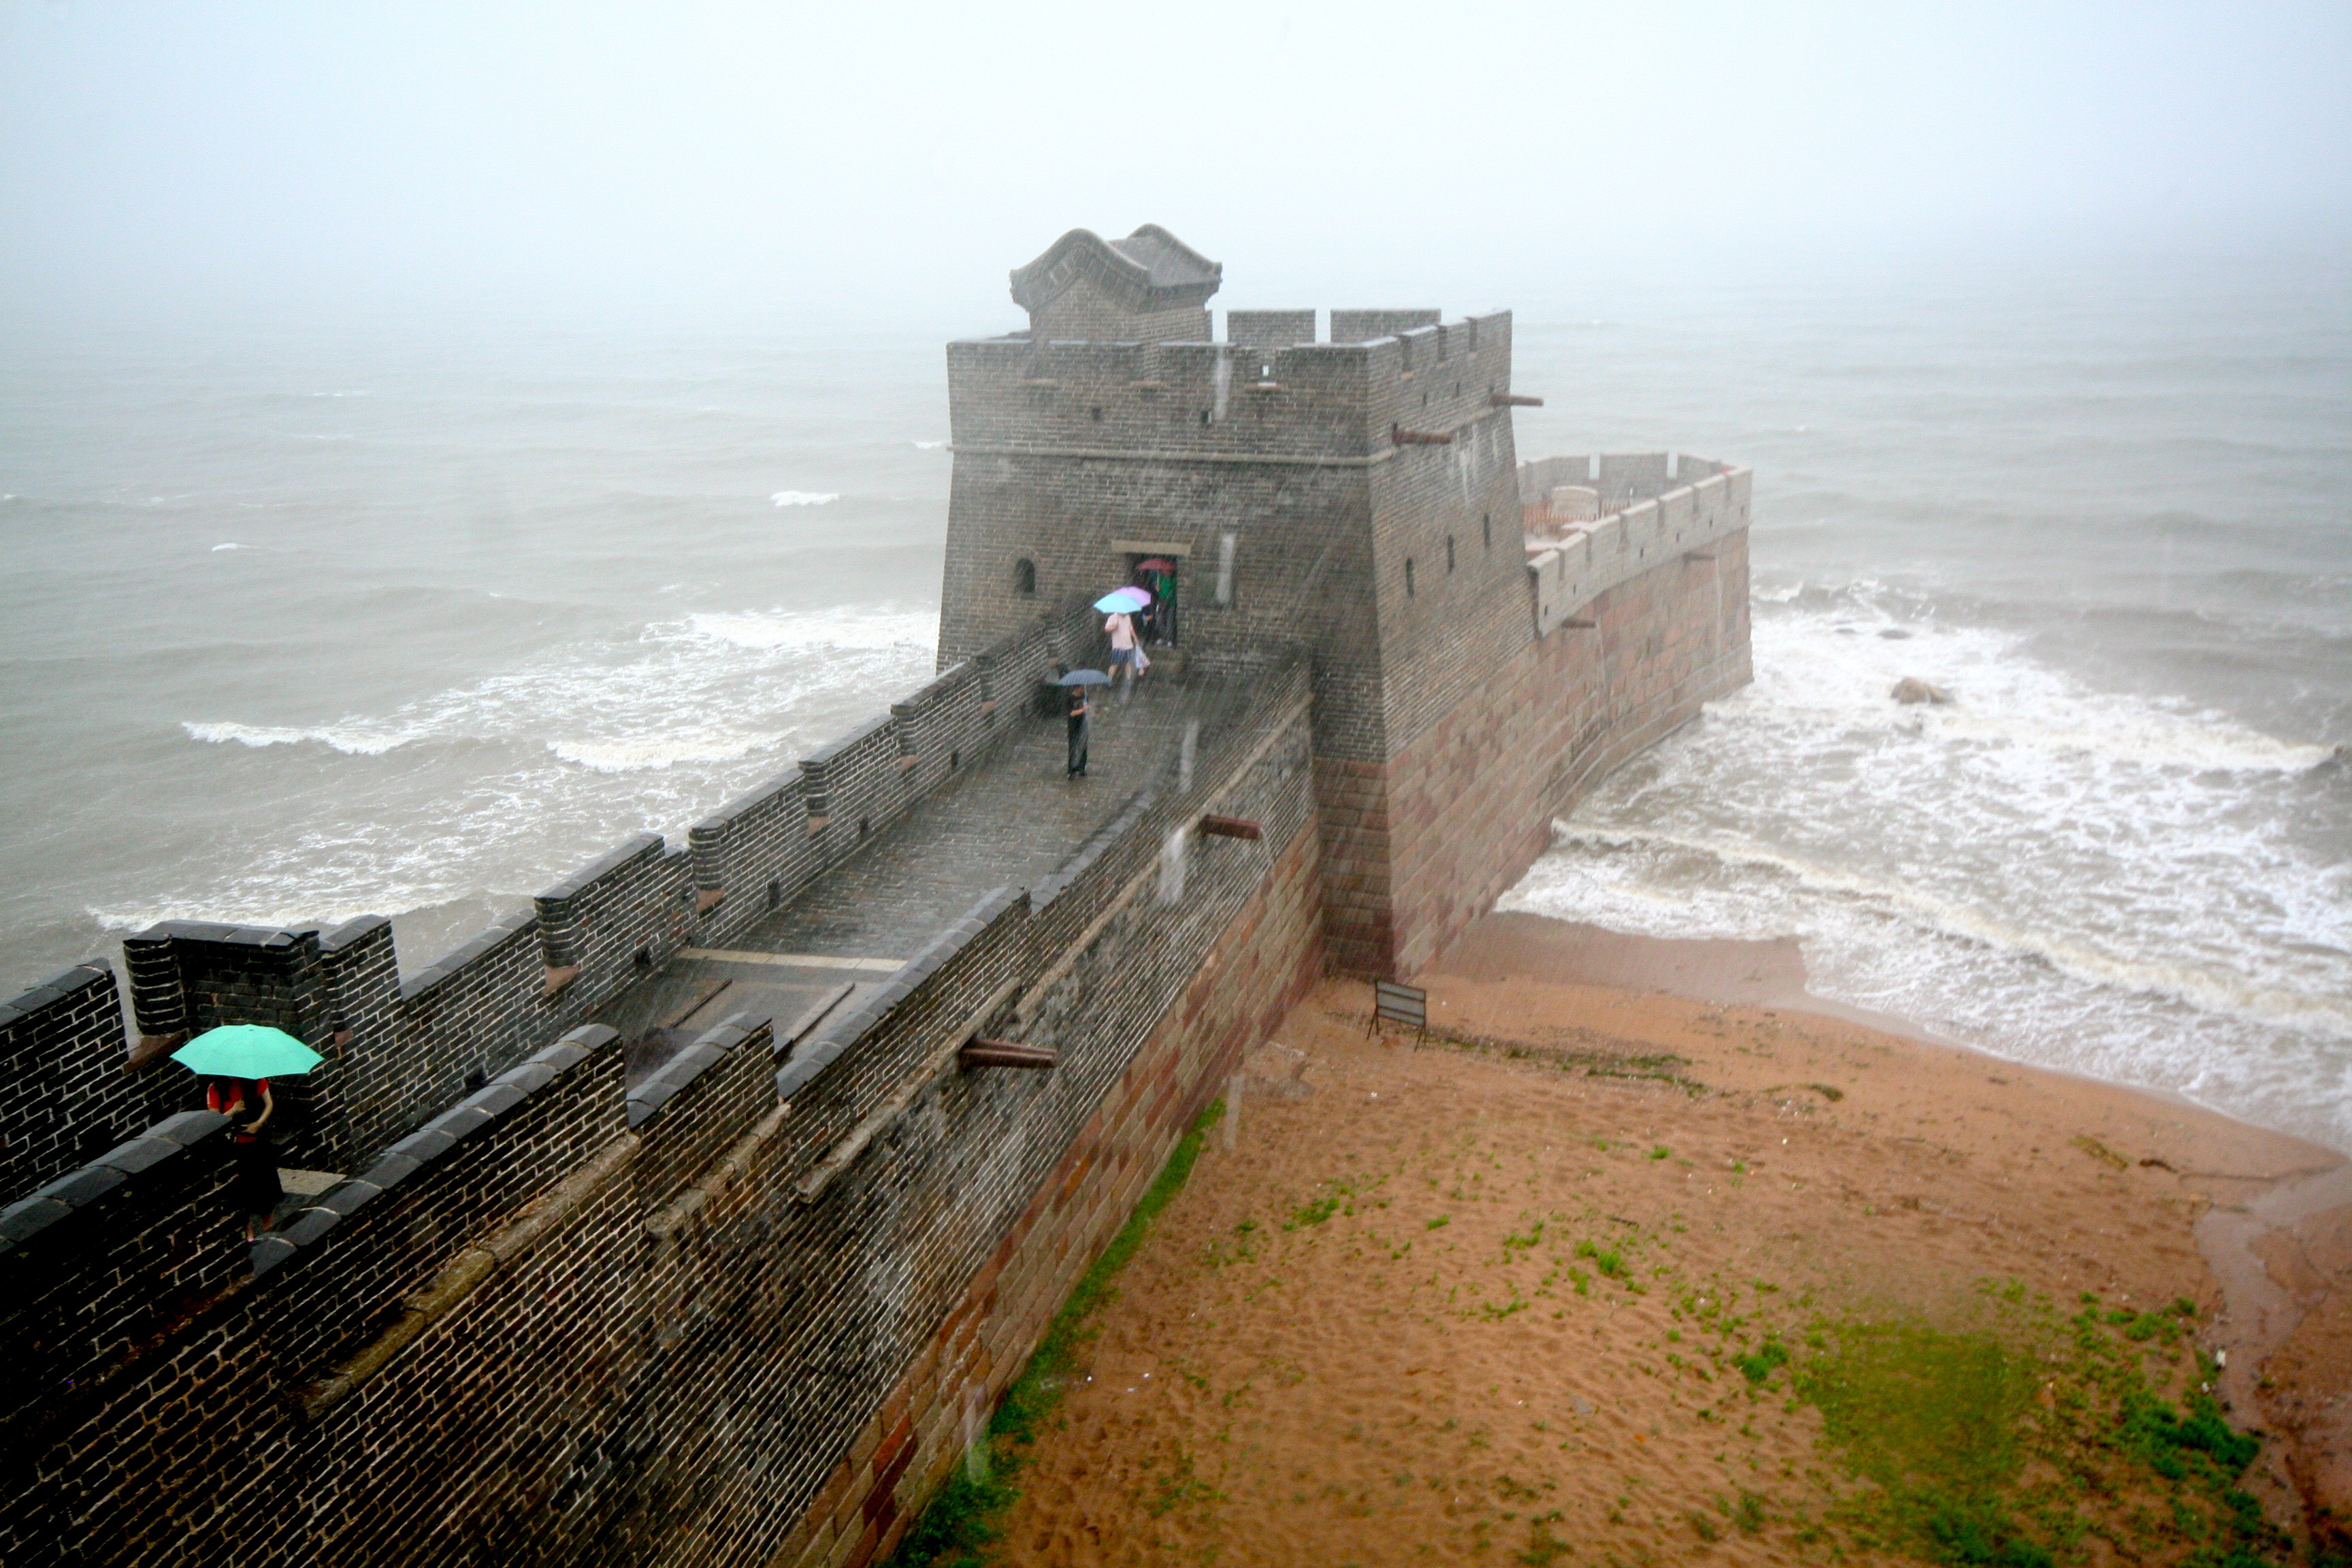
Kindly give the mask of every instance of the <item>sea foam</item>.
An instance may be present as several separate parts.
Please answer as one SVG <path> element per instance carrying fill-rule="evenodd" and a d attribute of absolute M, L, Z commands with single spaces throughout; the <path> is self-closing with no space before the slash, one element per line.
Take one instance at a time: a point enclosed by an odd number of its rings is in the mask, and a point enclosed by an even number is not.
<path fill-rule="evenodd" d="M 775 748 L 786 739 L 782 733 L 752 734 L 703 730 L 605 742 L 583 741 L 550 741 L 546 749 L 562 760 L 600 773 L 615 773 L 649 770 L 665 770 L 679 765 L 732 761 Z"/>
<path fill-rule="evenodd" d="M 316 743 L 349 755 L 379 755 L 404 744 L 410 736 L 342 726 L 300 728 L 251 725 L 232 721 L 183 721 L 182 728 L 194 740 L 215 743 L 236 742 L 251 748 Z"/>
<path fill-rule="evenodd" d="M 688 616 L 682 630 L 687 637 L 714 640 L 747 649 L 824 648 L 928 648 L 937 645 L 938 610 L 879 606 L 847 606 L 820 611 L 707 612 Z"/>
<path fill-rule="evenodd" d="M 2017 634 L 1883 614 L 1884 592 L 1862 584 L 1757 595 L 1753 685 L 1706 706 L 1703 720 L 1618 772 L 1561 823 L 1555 845 L 1502 904 L 1660 937 L 1799 938 L 1817 993 L 1908 1018 L 1948 1036 L 2027 1060 L 2192 1092 L 2232 1111 L 2352 1146 L 2352 1093 L 2314 1090 L 2352 1078 L 2352 870 L 2301 837 L 2311 774 L 2333 749 L 2266 734 L 2187 705 L 2102 690 L 2029 656 Z M 1952 690 L 1952 705 L 1903 707 L 1888 692 L 1906 674 Z M 1899 641 L 1870 635 L 1895 624 L 1910 633 Z"/>

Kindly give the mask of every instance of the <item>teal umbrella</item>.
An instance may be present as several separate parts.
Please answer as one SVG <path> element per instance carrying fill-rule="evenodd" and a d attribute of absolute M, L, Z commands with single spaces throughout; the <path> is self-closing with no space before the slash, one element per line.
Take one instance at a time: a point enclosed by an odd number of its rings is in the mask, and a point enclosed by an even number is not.
<path fill-rule="evenodd" d="M 325 1059 L 299 1039 L 278 1028 L 253 1025 L 229 1025 L 208 1030 L 172 1053 L 172 1058 L 200 1076 L 255 1079 L 305 1074 Z"/>

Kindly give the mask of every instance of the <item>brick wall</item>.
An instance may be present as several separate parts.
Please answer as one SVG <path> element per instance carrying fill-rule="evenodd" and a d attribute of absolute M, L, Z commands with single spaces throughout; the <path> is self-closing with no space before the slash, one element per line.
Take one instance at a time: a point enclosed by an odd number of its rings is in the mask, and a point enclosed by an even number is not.
<path fill-rule="evenodd" d="M 121 1001 L 112 968 L 96 961 L 77 966 L 0 1005 L 0 1194 L 24 1193 L 88 1162 L 148 1124 L 153 1079 L 133 1070 L 122 1026 Z"/>
<path fill-rule="evenodd" d="M 1749 680 L 1747 536 L 1745 526 L 1708 540 L 1704 560 L 1675 554 L 1575 606 L 1574 621 L 1530 641 L 1382 765 L 1318 758 L 1326 821 L 1327 939 L 1335 966 L 1361 973 L 1411 975 L 1518 878 L 1549 843 L 1551 821 L 1615 766 L 1696 715 L 1700 704 Z"/>
<path fill-rule="evenodd" d="M 1470 702 L 1535 641 L 1510 417 L 1511 321 L 1507 312 L 1442 323 L 1433 311 L 1334 311 L 1332 342 L 1293 342 L 1307 312 L 1234 312 L 1227 343 L 969 342 L 949 347 L 950 409 L 955 457 L 941 624 L 943 662 L 996 636 L 1024 610 L 1018 586 L 1089 598 L 1124 577 L 1137 544 L 1181 558 L 1183 656 L 1188 668 L 1239 671 L 1281 646 L 1310 649 L 1333 950 L 1357 965 L 1384 965 L 1392 915 L 1384 772 L 1402 749 L 1459 703 Z M 1403 438 L 1415 432 L 1446 437 L 1441 445 Z M 1229 595 L 1215 593 L 1230 558 Z"/>
<path fill-rule="evenodd" d="M 993 893 L 936 939 L 882 996 L 778 1061 L 765 1025 L 730 1019 L 626 1093 L 613 1030 L 584 1026 L 530 1051 L 372 1157 L 286 1226 L 247 1247 L 219 1194 L 230 1163 L 221 1116 L 195 1110 L 170 1118 L 0 1211 L 0 1339 L 22 1371 L 0 1400 L 0 1557 L 11 1563 L 406 1563 L 425 1542 L 443 1562 L 733 1563 L 804 1551 L 856 1562 L 888 1541 L 946 1459 L 965 1379 L 1002 1386 L 1066 1286 L 1236 1058 L 1319 972 L 1307 676 L 1297 666 L 1277 671 L 1204 733 L 1192 779 L 1156 777 L 1034 895 Z M 601 949 L 635 934 L 622 914 L 666 857 L 634 847 L 569 887 L 583 985 Z M 978 1025 L 1058 1048 L 1051 1074 L 958 1069 L 952 1050 Z M 1208 810 L 1259 819 L 1264 839 L 1193 842 L 1181 899 L 1159 897 L 1161 847 Z M 333 983 L 295 985 L 325 1026 L 340 1017 Z M 383 957 L 365 924 L 338 940 L 362 970 Z M 325 953 L 331 940 L 298 932 L 259 953 Z M 492 944 L 545 968 L 535 929 Z"/>
<path fill-rule="evenodd" d="M 284 1113 L 273 1125 L 289 1163 L 348 1172 L 446 1106 L 581 1024 L 689 943 L 720 944 L 771 912 L 949 778 L 985 757 L 1006 731 L 997 713 L 1030 702 L 1058 664 L 1098 661 L 1096 620 L 1082 602 L 1066 600 L 941 675 L 888 711 L 697 825 L 682 851 L 646 833 L 629 839 L 431 963 L 402 978 L 388 921 L 371 916 L 327 932 L 165 921 L 125 941 L 144 1075 L 128 1072 L 120 1016 L 79 996 L 96 978 L 28 993 L 0 1024 L 0 1047 L 77 1074 L 103 1058 L 125 1112 L 89 1110 L 91 1089 L 20 1073 L 22 1109 L 0 1106 L 0 1134 L 42 1149 L 0 1193 L 23 1194 L 89 1155 L 90 1141 L 126 1137 L 135 1120 L 197 1104 L 194 1080 L 159 1058 L 173 1046 L 221 1023 L 257 1022 L 287 1029 L 328 1058 L 312 1075 L 281 1085 Z M 58 1153 L 61 1116 L 79 1127 Z"/>
<path fill-rule="evenodd" d="M 773 1563 L 782 1565 L 855 1565 L 882 1557 L 961 1460 L 964 1436 L 959 1413 L 971 1387 L 990 1409 L 1018 1373 L 1076 1279 L 1117 1232 L 1192 1120 L 1215 1095 L 1247 1049 L 1265 1038 L 1322 971 L 1317 835 L 1299 833 L 1082 1131 L 832 1470 Z"/>

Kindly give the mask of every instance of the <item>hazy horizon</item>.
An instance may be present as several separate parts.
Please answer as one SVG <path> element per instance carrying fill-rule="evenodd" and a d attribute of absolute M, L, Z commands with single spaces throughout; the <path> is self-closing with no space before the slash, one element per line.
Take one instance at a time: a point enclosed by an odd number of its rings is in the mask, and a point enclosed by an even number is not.
<path fill-rule="evenodd" d="M 835 15 L 710 5 L 644 16 L 606 8 L 48 5 L 0 8 L 0 202 L 12 217 L 0 256 L 0 311 L 18 321 L 182 316 L 727 314 L 983 331 L 1014 324 L 1003 275 L 1072 226 L 1114 235 L 1157 221 L 1227 264 L 1221 307 L 1408 302 L 1540 309 L 1632 281 L 1757 287 L 1807 275 L 2180 266 L 2212 254 L 2330 256 L 2352 228 L 2352 10 L 2326 5 L 2008 6 L 1897 15 L 1864 6 L 1684 7 L 1664 14 L 1482 5 L 1433 26 L 1424 10 L 1379 6 L 1209 7 L 1141 22 L 1076 5 Z"/>

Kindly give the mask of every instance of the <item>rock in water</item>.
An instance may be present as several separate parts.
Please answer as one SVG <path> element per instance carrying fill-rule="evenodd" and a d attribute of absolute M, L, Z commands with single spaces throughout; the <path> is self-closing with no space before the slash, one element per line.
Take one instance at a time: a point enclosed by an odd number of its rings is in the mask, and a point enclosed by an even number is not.
<path fill-rule="evenodd" d="M 1896 701 L 1906 704 L 1931 703 L 1947 704 L 1953 700 L 1951 694 L 1946 689 L 1913 677 L 1905 677 L 1892 688 L 1891 695 Z"/>

